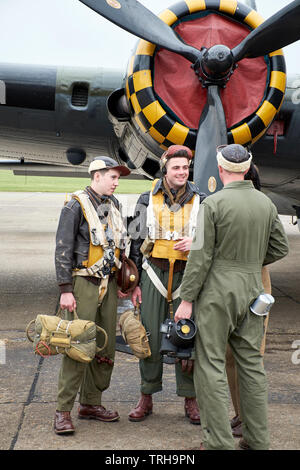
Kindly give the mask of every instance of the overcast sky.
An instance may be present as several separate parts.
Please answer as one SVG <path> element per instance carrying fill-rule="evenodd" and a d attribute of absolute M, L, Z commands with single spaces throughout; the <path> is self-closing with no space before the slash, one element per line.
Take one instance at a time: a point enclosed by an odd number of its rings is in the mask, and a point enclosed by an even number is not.
<path fill-rule="evenodd" d="M 136 42 L 136 38 L 104 19 L 77 0 L 1 0 L 0 5 L 1 26 L 0 31 L 0 62 L 31 63 L 62 65 L 79 65 L 86 66 L 91 65 L 125 69 L 130 53 Z M 257 0 L 257 9 L 265 19 L 290 2 L 289 0 Z M 285 48 L 288 69 L 288 73 L 300 73 L 299 59 L 300 53 L 300 40 L 295 45 Z M 156 14 L 171 5 L 177 3 L 178 0 L 140 0 L 144 5 Z"/>

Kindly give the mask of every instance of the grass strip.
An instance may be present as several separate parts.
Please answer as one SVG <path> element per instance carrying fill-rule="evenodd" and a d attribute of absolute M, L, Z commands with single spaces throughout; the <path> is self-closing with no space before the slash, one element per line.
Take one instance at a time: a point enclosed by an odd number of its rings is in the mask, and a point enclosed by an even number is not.
<path fill-rule="evenodd" d="M 56 177 L 40 176 L 14 175 L 12 171 L 4 170 L 0 170 L 0 191 L 5 192 L 59 192 L 57 193 L 63 192 L 70 193 L 84 188 L 90 184 L 90 178 L 84 178 Z M 121 194 L 138 194 L 150 190 L 152 182 L 149 180 L 133 180 L 120 178 L 119 185 L 115 192 Z"/>

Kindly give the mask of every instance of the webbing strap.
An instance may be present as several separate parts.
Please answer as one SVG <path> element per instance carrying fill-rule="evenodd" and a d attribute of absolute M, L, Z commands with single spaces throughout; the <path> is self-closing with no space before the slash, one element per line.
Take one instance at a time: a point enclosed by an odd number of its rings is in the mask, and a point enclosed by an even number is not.
<path fill-rule="evenodd" d="M 172 320 L 173 318 L 173 310 L 172 293 L 173 275 L 174 269 L 175 259 L 170 259 L 169 262 L 169 269 L 168 286 L 167 297 L 169 308 L 169 315 Z"/>
<path fill-rule="evenodd" d="M 144 269 L 154 285 L 163 297 L 165 297 L 168 301 L 168 292 L 166 288 L 164 286 L 155 272 L 146 260 L 143 263 L 142 268 Z M 171 294 L 171 300 L 176 300 L 179 296 L 180 289 L 181 285 Z"/>

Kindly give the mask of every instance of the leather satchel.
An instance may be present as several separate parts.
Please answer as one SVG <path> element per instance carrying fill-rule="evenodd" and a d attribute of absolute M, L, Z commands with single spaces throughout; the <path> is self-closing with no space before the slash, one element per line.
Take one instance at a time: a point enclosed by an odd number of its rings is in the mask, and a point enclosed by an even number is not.
<path fill-rule="evenodd" d="M 61 318 L 62 312 L 60 308 L 56 316 L 46 315 L 39 315 L 27 325 L 26 331 L 27 337 L 33 344 L 35 354 L 45 357 L 56 355 L 60 353 L 65 354 L 77 362 L 88 363 L 92 361 L 97 353 L 101 351 L 106 347 L 108 338 L 105 330 L 98 326 L 93 321 L 83 320 L 79 319 L 75 309 L 74 312 L 74 320 L 68 321 Z M 104 344 L 100 349 L 96 344 L 96 335 L 97 331 L 101 332 L 104 336 Z M 34 332 L 31 331 L 34 323 Z"/>
<path fill-rule="evenodd" d="M 125 311 L 120 317 L 119 323 L 121 332 L 125 342 L 129 345 L 134 355 L 140 359 L 144 359 L 151 356 L 151 351 L 148 338 L 149 335 L 146 331 L 140 320 L 139 305 L 138 303 L 134 311 L 130 310 Z"/>

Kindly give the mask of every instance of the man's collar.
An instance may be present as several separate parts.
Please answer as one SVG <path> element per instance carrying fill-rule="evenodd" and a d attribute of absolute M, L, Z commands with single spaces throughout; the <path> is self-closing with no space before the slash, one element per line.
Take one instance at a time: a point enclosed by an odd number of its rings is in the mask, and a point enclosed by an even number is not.
<path fill-rule="evenodd" d="M 159 190 L 163 190 L 163 178 L 160 178 L 157 182 L 155 186 L 153 191 L 153 195 L 155 195 Z"/>
<path fill-rule="evenodd" d="M 92 195 L 97 202 L 99 204 L 107 201 L 111 199 L 111 197 L 107 195 L 99 195 L 96 191 L 91 188 L 91 186 L 87 186 L 86 189 L 87 193 Z"/>
<path fill-rule="evenodd" d="M 242 180 L 240 181 L 234 181 L 229 183 L 225 185 L 223 189 L 239 188 L 242 189 L 250 189 L 254 188 L 253 182 L 250 180 Z"/>

